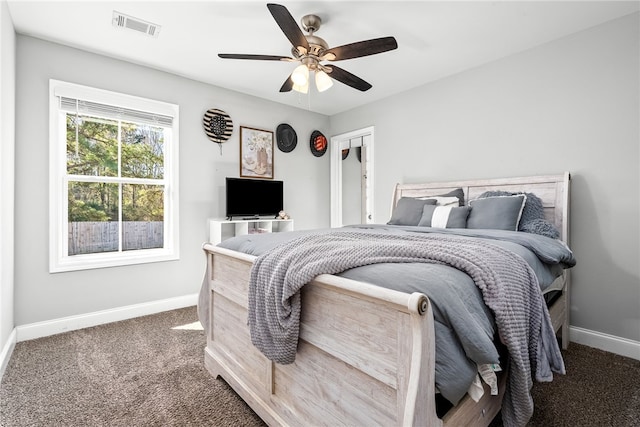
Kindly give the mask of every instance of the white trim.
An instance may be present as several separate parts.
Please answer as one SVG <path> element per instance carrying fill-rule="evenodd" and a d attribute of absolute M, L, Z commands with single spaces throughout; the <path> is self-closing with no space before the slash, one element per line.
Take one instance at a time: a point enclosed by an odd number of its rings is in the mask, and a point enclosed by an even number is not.
<path fill-rule="evenodd" d="M 640 360 L 640 342 L 600 332 L 585 329 L 573 326 L 570 326 L 570 341 L 591 347 L 597 348 L 602 350 L 638 360 Z"/>
<path fill-rule="evenodd" d="M 173 298 L 132 305 L 78 315 L 18 326 L 14 329 L 17 330 L 16 341 L 20 342 L 99 325 L 167 311 L 197 305 L 198 293 Z"/>
<path fill-rule="evenodd" d="M 374 181 L 374 157 L 373 153 L 374 145 L 374 126 L 359 129 L 330 137 L 331 140 L 331 228 L 342 227 L 342 149 L 347 147 L 354 148 L 360 146 L 366 146 L 362 153 L 361 161 L 365 168 L 366 179 L 367 187 L 362 190 L 365 195 L 365 208 L 366 214 L 365 223 L 375 223 L 374 212 L 374 193 L 373 189 Z M 351 144 L 350 141 L 357 138 L 363 138 L 359 144 Z"/>
<path fill-rule="evenodd" d="M 178 108 L 175 104 L 111 91 L 68 82 L 54 79 L 50 79 L 51 94 L 58 98 L 62 96 L 110 105 L 126 107 L 142 111 L 156 113 L 161 115 L 174 117 L 174 120 L 179 120 L 176 116 L 178 112 Z"/>
<path fill-rule="evenodd" d="M 113 267 L 168 261 L 174 261 L 179 259 L 179 253 L 175 250 L 157 248 L 136 251 L 114 252 L 110 252 L 91 254 L 81 254 L 59 260 L 55 266 L 50 266 L 51 273 Z"/>
<path fill-rule="evenodd" d="M 14 347 L 15 349 L 16 339 L 17 333 L 15 328 L 14 328 L 8 338 L 0 354 L 0 382 L 4 375 L 7 366 L 12 354 Z"/>

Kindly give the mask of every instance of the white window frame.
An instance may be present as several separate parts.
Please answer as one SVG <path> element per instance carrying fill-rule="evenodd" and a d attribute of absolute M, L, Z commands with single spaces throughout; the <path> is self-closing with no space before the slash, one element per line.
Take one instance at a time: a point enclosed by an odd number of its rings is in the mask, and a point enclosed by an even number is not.
<path fill-rule="evenodd" d="M 168 103 L 51 79 L 49 83 L 49 122 L 50 126 L 49 199 L 49 271 L 52 273 L 129 265 L 165 261 L 179 260 L 179 235 L 178 231 L 179 217 L 178 167 L 179 139 L 179 106 Z M 68 256 L 68 214 L 66 132 L 66 112 L 60 108 L 60 97 L 67 97 L 173 117 L 172 126 L 165 131 L 164 167 L 163 183 L 165 191 L 164 222 L 164 247 L 160 248 L 86 254 Z M 106 177 L 105 182 L 111 179 Z"/>

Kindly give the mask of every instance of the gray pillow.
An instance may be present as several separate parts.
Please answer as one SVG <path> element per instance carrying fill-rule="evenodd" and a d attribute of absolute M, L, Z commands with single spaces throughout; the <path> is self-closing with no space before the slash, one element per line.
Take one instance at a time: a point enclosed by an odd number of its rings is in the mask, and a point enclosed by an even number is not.
<path fill-rule="evenodd" d="M 523 211 L 519 227 L 520 231 L 525 224 L 536 219 L 545 219 L 543 204 L 541 199 L 533 193 L 527 192 L 528 193 L 519 192 L 519 193 L 503 191 L 486 191 L 477 198 L 482 198 L 500 196 L 507 196 L 523 194 L 527 197 Z"/>
<path fill-rule="evenodd" d="M 467 222 L 467 228 L 480 229 L 496 229 L 517 231 L 526 199 L 524 194 L 510 196 L 501 196 L 477 199 L 470 202 L 471 210 Z"/>
<path fill-rule="evenodd" d="M 469 206 L 459 207 L 438 206 L 426 205 L 423 209 L 423 215 L 418 225 L 421 226 L 437 228 L 466 228 L 467 219 L 471 209 Z"/>
<path fill-rule="evenodd" d="M 399 200 L 394 210 L 390 221 L 386 224 L 393 225 L 401 225 L 416 226 L 420 222 L 422 215 L 424 205 L 435 205 L 437 200 L 431 199 L 424 199 L 424 200 L 406 197 L 399 198 Z"/>
<path fill-rule="evenodd" d="M 479 196 L 479 198 L 509 195 L 523 194 L 527 197 L 518 229 L 520 231 L 547 236 L 553 238 L 558 238 L 560 234 L 555 225 L 545 219 L 544 209 L 542 200 L 538 196 L 533 193 L 528 192 L 522 193 L 518 193 L 503 191 L 487 191 Z"/>
<path fill-rule="evenodd" d="M 550 222 L 544 219 L 534 219 L 529 221 L 522 225 L 522 219 L 519 229 L 521 231 L 546 236 L 557 240 L 560 236 L 558 229 Z"/>

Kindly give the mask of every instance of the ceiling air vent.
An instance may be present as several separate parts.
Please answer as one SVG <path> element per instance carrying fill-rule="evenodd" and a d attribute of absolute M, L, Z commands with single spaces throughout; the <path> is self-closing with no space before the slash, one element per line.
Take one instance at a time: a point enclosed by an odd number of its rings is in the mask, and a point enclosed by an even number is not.
<path fill-rule="evenodd" d="M 152 37 L 157 37 L 160 31 L 161 26 L 130 16 L 126 15 L 120 12 L 114 11 L 113 14 L 112 25 L 118 28 L 126 29 L 146 34 Z"/>

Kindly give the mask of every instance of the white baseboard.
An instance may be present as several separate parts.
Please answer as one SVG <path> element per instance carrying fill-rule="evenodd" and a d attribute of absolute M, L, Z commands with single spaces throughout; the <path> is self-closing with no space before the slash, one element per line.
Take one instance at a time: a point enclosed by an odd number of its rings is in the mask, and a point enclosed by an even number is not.
<path fill-rule="evenodd" d="M 72 316 L 24 325 L 16 327 L 17 333 L 16 342 L 20 342 L 99 325 L 128 319 L 157 313 L 197 305 L 198 294 L 189 295 L 110 309 L 101 311 Z"/>
<path fill-rule="evenodd" d="M 4 345 L 0 354 L 0 381 L 2 380 L 5 371 L 12 354 L 14 348 L 16 343 L 16 329 L 14 328 L 8 338 L 6 343 Z"/>
<path fill-rule="evenodd" d="M 170 310 L 192 306 L 197 304 L 198 293 L 179 297 L 133 305 L 47 321 L 18 326 L 11 333 L 0 354 L 0 380 L 3 375 L 16 343 L 28 340 L 70 331 L 157 313 Z M 640 342 L 578 327 L 570 326 L 570 341 L 634 359 L 640 360 Z"/>
<path fill-rule="evenodd" d="M 640 360 L 640 342 L 603 333 L 572 326 L 570 326 L 570 341 L 591 347 L 597 348 L 602 350 L 638 360 Z"/>

